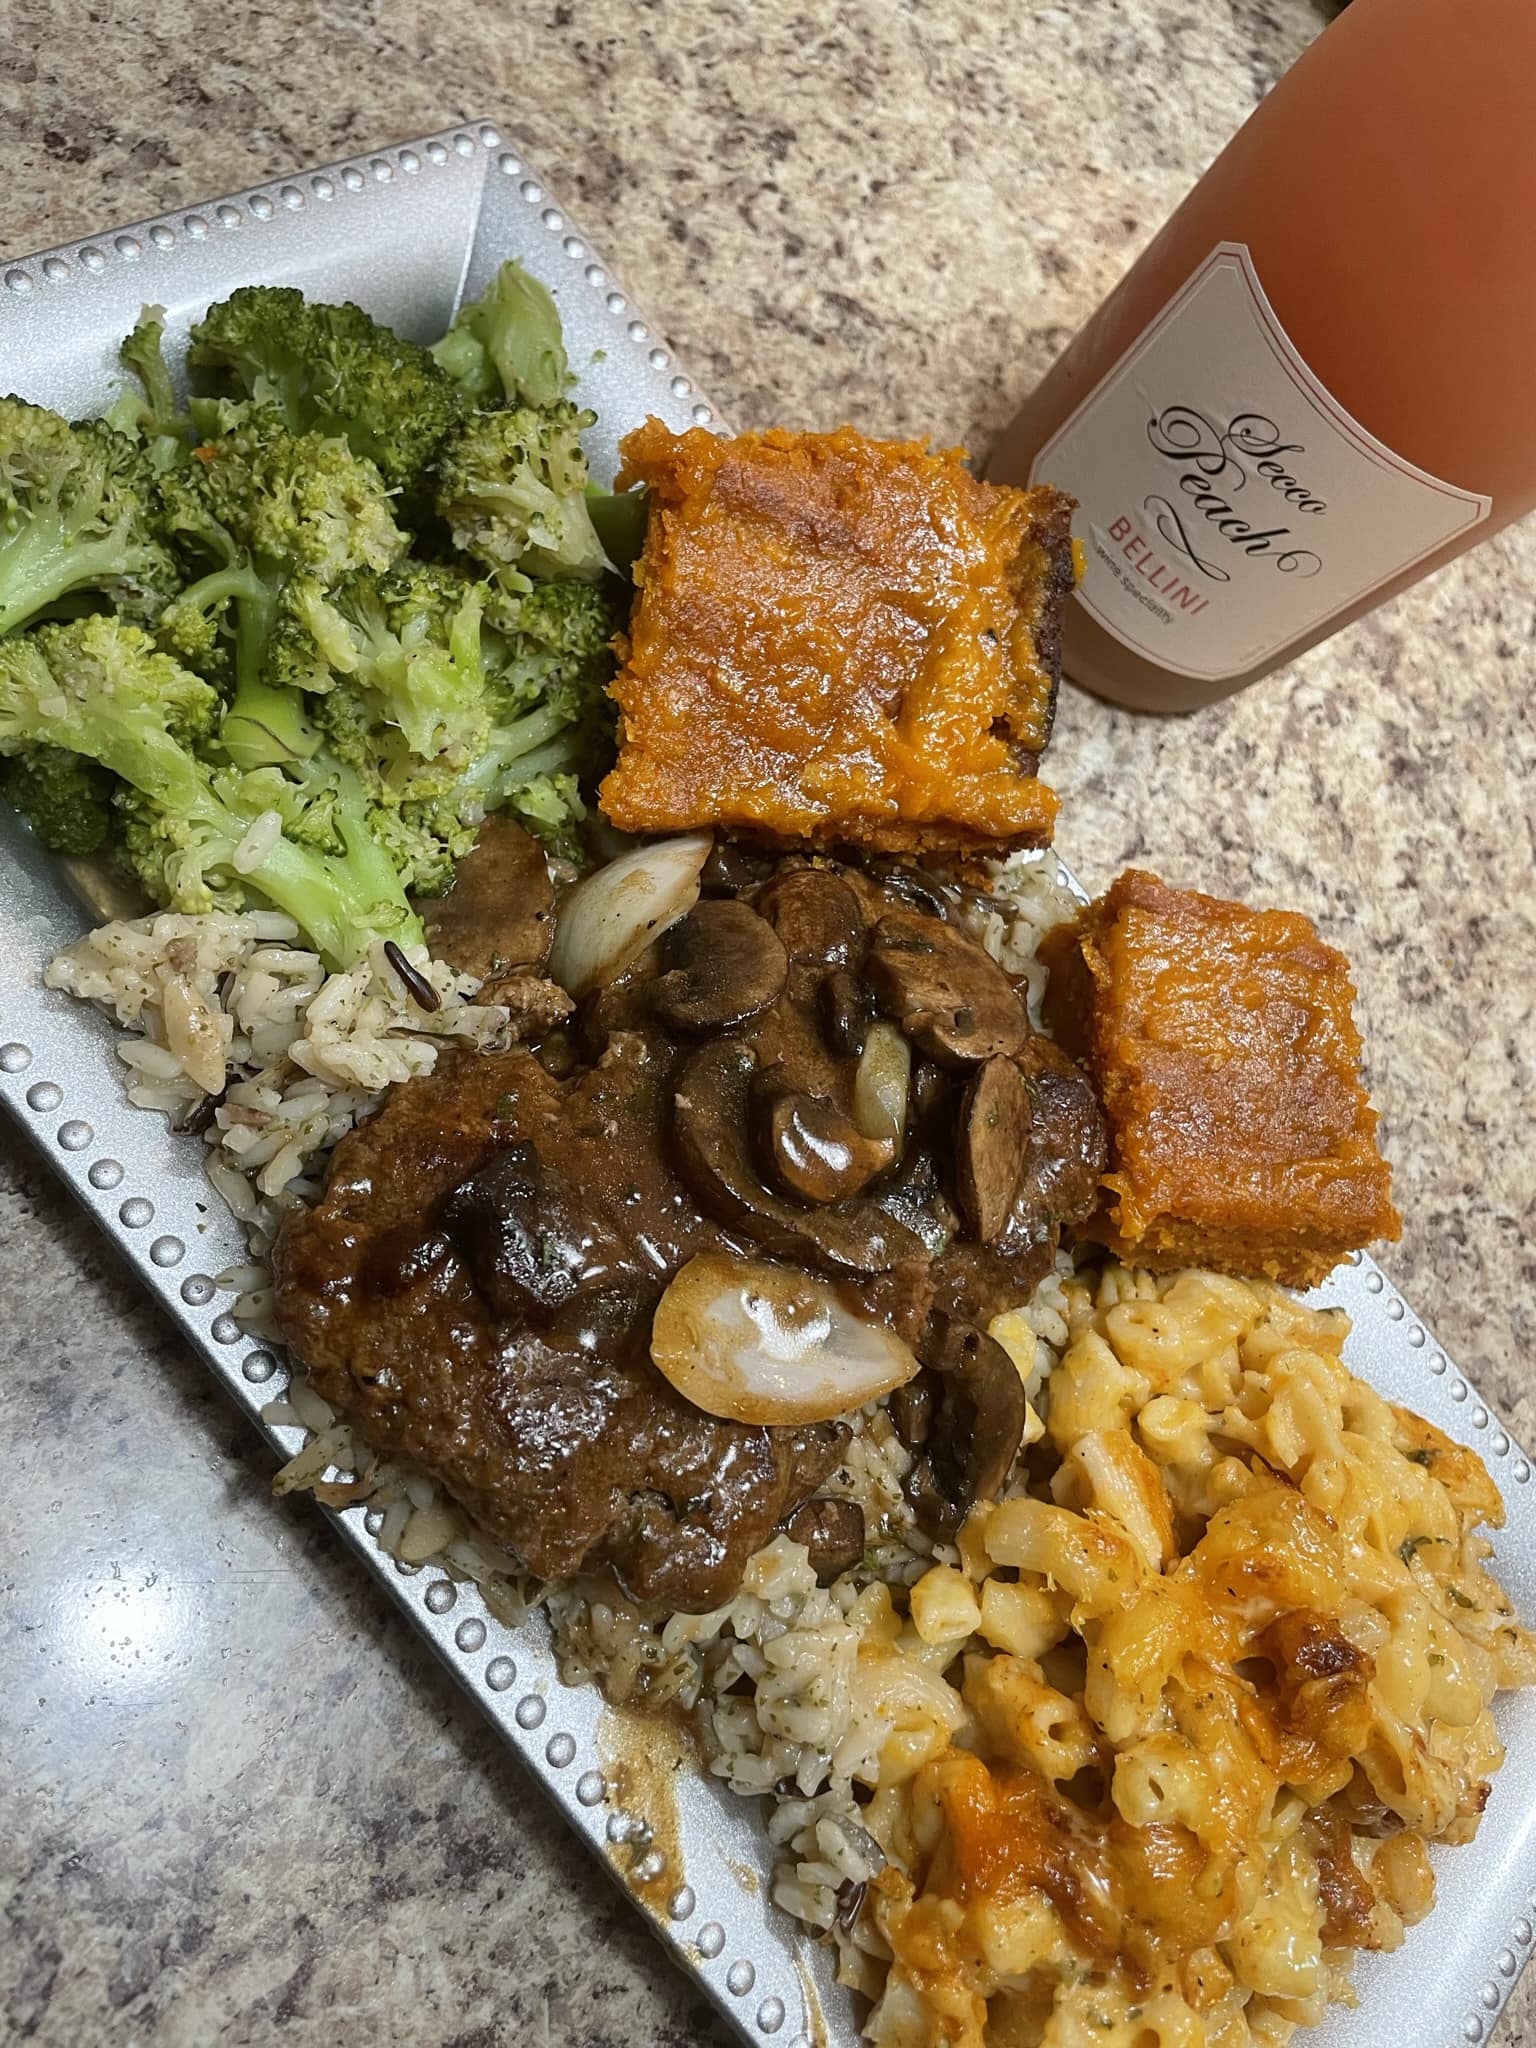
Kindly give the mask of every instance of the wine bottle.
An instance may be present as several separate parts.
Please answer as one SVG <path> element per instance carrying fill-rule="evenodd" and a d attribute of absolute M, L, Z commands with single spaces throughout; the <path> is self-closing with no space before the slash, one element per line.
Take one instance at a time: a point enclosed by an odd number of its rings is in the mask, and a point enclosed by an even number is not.
<path fill-rule="evenodd" d="M 1082 685 L 1115 701 L 1152 709 L 1185 710 L 1248 685 L 1531 508 L 1536 493 L 1536 0 L 1354 0 L 1278 83 L 1036 389 L 995 448 L 986 473 L 997 481 L 1048 481 L 1076 495 L 1085 571 L 1067 616 L 1065 668 Z"/>

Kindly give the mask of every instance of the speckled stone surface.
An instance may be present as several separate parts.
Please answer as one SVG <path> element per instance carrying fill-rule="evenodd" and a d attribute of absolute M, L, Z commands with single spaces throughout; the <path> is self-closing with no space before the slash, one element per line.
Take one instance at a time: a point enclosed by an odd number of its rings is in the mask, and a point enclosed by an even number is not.
<path fill-rule="evenodd" d="M 695 1997 L 304 1507 L 268 1498 L 269 1464 L 36 1165 L 8 1153 L 0 1164 L 0 1311 L 10 1469 L 0 1573 L 6 1748 L 0 1780 L 0 2036 L 72 2048 L 390 2039 L 417 2048 L 696 2048 L 723 2039 Z M 0 248 L 12 254 L 481 113 L 517 130 L 702 380 L 733 417 L 927 431 L 980 448 L 1260 93 L 1323 21 L 1312 0 L 1070 0 L 1070 4 L 727 4 L 383 5 L 381 0 L 135 7 L 11 0 L 0 55 Z M 1536 1436 L 1533 1096 L 1536 535 L 1512 532 L 1233 703 L 1165 724 L 1065 695 L 1051 770 L 1066 799 L 1062 848 L 1095 887 L 1133 858 L 1181 881 L 1302 907 L 1351 953 L 1407 1231 L 1392 1270 L 1528 1443 Z M 1536 2040 L 1536 1984 L 1501 2021 L 1502 2048 Z"/>

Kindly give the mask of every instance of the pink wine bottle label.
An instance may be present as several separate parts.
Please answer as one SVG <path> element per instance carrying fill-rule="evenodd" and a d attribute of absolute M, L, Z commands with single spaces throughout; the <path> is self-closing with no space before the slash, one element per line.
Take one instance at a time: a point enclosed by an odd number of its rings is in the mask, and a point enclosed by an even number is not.
<path fill-rule="evenodd" d="M 1030 482 L 1051 481 L 1078 498 L 1087 565 L 1076 598 L 1106 631 L 1165 670 L 1189 677 L 1225 681 L 1265 662 L 1488 517 L 1493 501 L 1433 477 L 1385 448 L 1331 397 L 1290 342 L 1266 297 L 1246 245 L 1221 244 L 1036 456 Z"/>

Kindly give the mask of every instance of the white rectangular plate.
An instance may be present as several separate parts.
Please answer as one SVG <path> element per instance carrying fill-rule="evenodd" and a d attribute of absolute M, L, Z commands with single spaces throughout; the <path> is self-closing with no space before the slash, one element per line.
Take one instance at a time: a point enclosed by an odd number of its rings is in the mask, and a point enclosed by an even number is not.
<path fill-rule="evenodd" d="M 500 129 L 479 123 L 13 262 L 0 269 L 0 387 L 75 416 L 100 411 L 120 383 L 116 349 L 145 301 L 164 305 L 173 361 L 203 308 L 243 283 L 288 282 L 326 299 L 353 298 L 408 336 L 430 340 L 504 259 L 514 256 L 555 290 L 582 396 L 600 416 L 588 445 L 596 475 L 611 478 L 618 437 L 650 412 L 676 427 L 722 424 L 603 262 Z M 283 1386 L 282 1360 L 244 1338 L 207 1277 L 244 1258 L 242 1235 L 202 1177 L 203 1143 L 128 1105 L 108 1021 L 39 982 L 43 964 L 87 923 L 59 870 L 7 811 L 0 822 L 0 1103 L 112 1239 L 243 1410 L 284 1457 L 299 1447 L 298 1433 L 262 1425 L 259 1411 Z M 1505 1698 L 1498 1717 L 1509 1752 L 1475 1846 L 1436 1853 L 1439 1905 L 1396 1956 L 1360 1959 L 1358 2011 L 1335 2010 L 1307 2048 L 1378 2048 L 1381 2041 L 1475 2044 L 1483 2039 L 1531 1950 L 1536 1912 L 1536 1692 Z M 752 1808 L 696 1773 L 677 1786 L 682 1870 L 666 1873 L 648 1918 L 743 2040 L 788 2048 L 855 2048 L 859 2023 L 852 1998 L 834 1985 L 827 1951 L 805 1939 L 740 1873 L 768 1869 L 770 1849 Z M 614 1875 L 645 1847 L 646 1815 L 621 1811 L 604 1777 L 598 1693 L 561 1684 L 541 1619 L 508 1630 L 485 1612 L 475 1589 L 396 1565 L 376 1548 L 358 1507 L 330 1519 Z M 1496 1565 L 1521 1614 L 1536 1615 L 1536 1489 L 1529 1460 L 1379 1269 L 1367 1258 L 1340 1270 L 1314 1299 L 1344 1306 L 1355 1323 L 1347 1354 L 1354 1370 L 1485 1457 L 1510 1511 Z"/>

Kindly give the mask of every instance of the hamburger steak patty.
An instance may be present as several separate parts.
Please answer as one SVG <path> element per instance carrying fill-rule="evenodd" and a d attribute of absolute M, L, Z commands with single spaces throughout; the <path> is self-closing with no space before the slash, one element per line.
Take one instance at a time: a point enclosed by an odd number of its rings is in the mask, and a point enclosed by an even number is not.
<path fill-rule="evenodd" d="M 886 1325 L 924 1367 L 909 1402 L 913 1508 L 932 1533 L 950 1533 L 1017 1450 L 1024 1406 L 1015 1370 L 983 1334 L 998 1311 L 1025 1302 L 1053 1259 L 1060 1227 L 1093 1209 L 1104 1162 L 1103 1121 L 1085 1078 L 1056 1046 L 1032 1033 L 1018 988 L 954 917 L 958 898 L 929 877 L 794 860 L 706 879 L 704 899 L 652 950 L 537 1047 L 461 1056 L 392 1091 L 379 1113 L 336 1147 L 322 1199 L 287 1219 L 274 1254 L 278 1320 L 317 1388 L 378 1451 L 415 1461 L 531 1571 L 548 1578 L 608 1564 L 635 1598 L 699 1612 L 733 1596 L 747 1562 L 841 1461 L 845 1424 L 757 1425 L 714 1418 L 676 1392 L 648 1355 L 654 1309 L 668 1283 L 698 1253 L 786 1261 L 819 1274 L 857 1316 Z M 894 1123 L 867 1131 L 869 1060 L 900 1093 Z M 850 1550 L 855 1503 L 842 1504 L 839 1551 Z"/>
<path fill-rule="evenodd" d="M 556 1084 L 527 1050 L 461 1059 L 438 1074 L 396 1088 L 377 1115 L 338 1146 L 323 1199 L 284 1230 L 275 1255 L 279 1320 L 322 1397 L 352 1415 L 370 1445 L 416 1461 L 534 1573 L 555 1579 L 607 1561 L 635 1597 L 702 1612 L 734 1594 L 747 1560 L 838 1462 L 848 1434 L 840 1424 L 775 1429 L 713 1419 L 679 1397 L 648 1359 L 649 1314 L 671 1270 L 722 1239 L 687 1202 L 663 1161 L 659 1122 L 666 1104 L 651 1049 L 629 1036 L 572 1085 Z M 513 1148 L 545 1160 L 535 1270 L 556 1281 L 540 1328 L 516 1298 L 515 1255 L 485 1241 L 516 1194 L 488 1171 Z M 645 1220 L 632 1238 L 602 1200 L 621 1153 L 625 1175 L 617 1203 Z M 549 1234 L 549 1216 L 565 1207 L 574 1220 L 562 1243 Z M 560 1181 L 581 1199 L 559 1202 Z"/>

